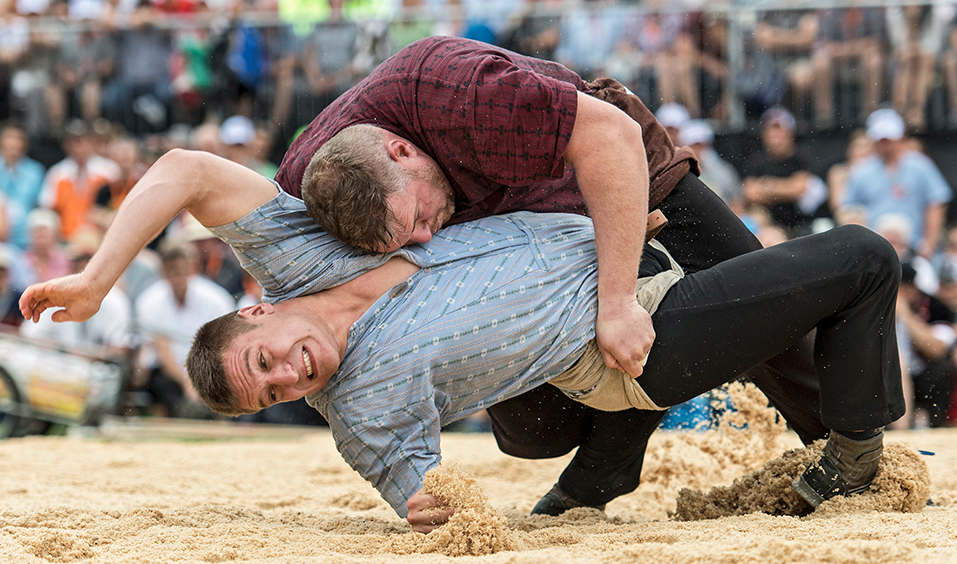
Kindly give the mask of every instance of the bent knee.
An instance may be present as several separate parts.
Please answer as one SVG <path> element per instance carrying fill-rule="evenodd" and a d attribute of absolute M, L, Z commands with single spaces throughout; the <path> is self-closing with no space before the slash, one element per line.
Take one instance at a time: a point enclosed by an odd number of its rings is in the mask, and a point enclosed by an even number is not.
<path fill-rule="evenodd" d="M 893 246 L 882 236 L 870 229 L 859 225 L 844 225 L 834 229 L 835 235 L 840 237 L 841 241 L 847 245 L 856 258 L 856 262 L 866 267 L 869 265 L 879 273 L 881 278 L 886 280 L 895 286 L 899 285 L 901 274 L 901 266 L 899 257 Z"/>

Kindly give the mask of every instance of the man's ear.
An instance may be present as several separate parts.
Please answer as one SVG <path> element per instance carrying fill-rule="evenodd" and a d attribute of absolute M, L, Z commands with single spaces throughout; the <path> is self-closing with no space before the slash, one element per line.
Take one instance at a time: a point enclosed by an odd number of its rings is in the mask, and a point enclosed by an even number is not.
<path fill-rule="evenodd" d="M 258 316 L 274 314 L 275 309 L 273 305 L 268 303 L 260 303 L 253 305 L 244 307 L 237 312 L 240 317 L 248 320 Z"/>
<path fill-rule="evenodd" d="M 397 136 L 391 136 L 386 138 L 386 150 L 391 159 L 400 163 L 404 159 L 409 159 L 417 156 L 417 149 L 412 143 L 405 139 Z"/>

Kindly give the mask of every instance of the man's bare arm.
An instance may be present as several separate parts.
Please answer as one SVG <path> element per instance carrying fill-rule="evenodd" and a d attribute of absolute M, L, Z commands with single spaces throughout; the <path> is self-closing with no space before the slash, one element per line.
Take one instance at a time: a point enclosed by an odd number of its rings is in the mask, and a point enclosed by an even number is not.
<path fill-rule="evenodd" d="M 636 301 L 635 286 L 646 227 L 649 188 L 648 165 L 640 125 L 616 107 L 579 92 L 576 122 L 565 155 L 566 161 L 574 167 L 578 184 L 594 222 L 599 272 L 599 310 L 596 328 L 598 341 L 606 365 L 621 369 L 635 377 L 641 374 L 643 362 L 655 338 L 650 316 Z"/>
<path fill-rule="evenodd" d="M 51 307 L 66 308 L 53 314 L 54 321 L 84 321 L 96 313 L 102 300 L 142 248 L 160 233 L 179 212 L 185 209 L 204 225 L 213 226 L 225 224 L 240 218 L 276 195 L 277 189 L 270 181 L 246 167 L 204 152 L 173 150 L 160 158 L 134 187 L 121 206 L 100 247 L 82 273 L 30 286 L 21 297 L 20 308 L 24 318 L 37 320 L 43 311 Z"/>
<path fill-rule="evenodd" d="M 928 259 L 932 257 L 937 248 L 946 217 L 947 204 L 934 204 L 927 207 L 925 214 L 925 228 L 922 241 L 918 249 L 918 253 Z"/>
<path fill-rule="evenodd" d="M 198 394 L 193 387 L 182 365 L 176 361 L 169 338 L 159 335 L 154 335 L 153 345 L 157 354 L 157 358 L 165 374 L 180 385 L 186 398 L 194 402 L 200 402 L 201 400 Z"/>
<path fill-rule="evenodd" d="M 806 171 L 799 171 L 787 177 L 781 178 L 765 176 L 747 179 L 743 188 L 746 197 L 750 202 L 765 205 L 780 203 L 796 202 L 802 197 L 810 180 L 810 173 Z"/>

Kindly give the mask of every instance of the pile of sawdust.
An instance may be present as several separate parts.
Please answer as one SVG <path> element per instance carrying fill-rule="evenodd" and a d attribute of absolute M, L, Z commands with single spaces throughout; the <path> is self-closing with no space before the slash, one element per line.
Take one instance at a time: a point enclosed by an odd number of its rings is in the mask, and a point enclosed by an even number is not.
<path fill-rule="evenodd" d="M 784 451 L 782 438 L 787 429 L 786 424 L 759 389 L 751 383 L 735 382 L 727 385 L 716 399 L 730 403 L 734 408 L 722 412 L 715 428 L 700 432 L 658 433 L 663 439 L 656 447 L 646 452 L 640 489 L 653 489 L 662 500 L 674 500 L 680 488 L 702 488 L 721 483 L 730 483 L 733 479 L 758 468 Z"/>
<path fill-rule="evenodd" d="M 424 491 L 442 500 L 448 506 L 454 507 L 455 511 L 446 524 L 427 534 L 413 532 L 391 538 L 387 550 L 398 554 L 435 553 L 451 556 L 481 556 L 516 548 L 516 539 L 509 529 L 507 520 L 490 506 L 487 498 L 473 477 L 453 465 L 436 467 L 425 474 Z"/>
<path fill-rule="evenodd" d="M 814 509 L 793 490 L 790 483 L 821 455 L 825 440 L 819 440 L 807 448 L 793 449 L 727 486 L 714 487 L 706 494 L 698 490 L 682 489 L 679 494 L 675 516 L 677 520 L 688 521 L 743 515 L 758 512 L 774 515 L 804 516 Z M 912 447 L 897 442 L 886 445 L 875 479 L 867 492 L 847 498 L 840 496 L 824 503 L 816 510 L 816 516 L 872 511 L 920 512 L 925 505 L 930 491 L 930 478 L 926 464 Z"/>

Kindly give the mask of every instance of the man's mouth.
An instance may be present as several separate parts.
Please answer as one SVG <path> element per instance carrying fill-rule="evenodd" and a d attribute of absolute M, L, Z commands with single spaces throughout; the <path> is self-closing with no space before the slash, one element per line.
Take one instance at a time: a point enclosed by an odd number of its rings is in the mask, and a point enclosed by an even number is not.
<path fill-rule="evenodd" d="M 314 374 L 312 361 L 310 356 L 308 352 L 304 346 L 303 351 L 303 357 L 307 380 L 311 380 L 313 378 Z"/>

